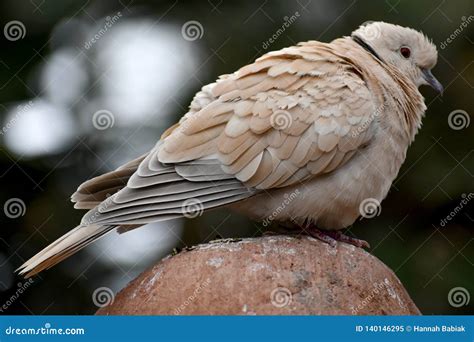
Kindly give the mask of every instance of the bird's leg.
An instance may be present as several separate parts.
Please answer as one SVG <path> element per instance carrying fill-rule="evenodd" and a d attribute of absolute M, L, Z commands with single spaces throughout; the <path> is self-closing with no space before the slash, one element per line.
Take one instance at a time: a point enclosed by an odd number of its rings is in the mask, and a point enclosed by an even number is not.
<path fill-rule="evenodd" d="M 338 241 L 347 243 L 355 246 L 361 248 L 371 248 L 368 242 L 364 240 L 359 239 L 348 236 L 339 231 L 325 230 L 319 229 L 313 224 L 309 223 L 305 224 L 302 230 L 309 235 L 322 241 L 328 243 L 331 247 L 335 247 Z"/>

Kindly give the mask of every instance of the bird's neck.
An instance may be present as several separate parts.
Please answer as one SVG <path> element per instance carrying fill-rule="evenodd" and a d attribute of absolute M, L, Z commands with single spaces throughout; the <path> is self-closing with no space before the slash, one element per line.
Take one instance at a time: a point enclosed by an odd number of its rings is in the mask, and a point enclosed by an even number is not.
<path fill-rule="evenodd" d="M 393 82 L 384 84 L 384 89 L 386 96 L 391 96 L 399 114 L 400 120 L 411 142 L 413 141 L 416 134 L 421 126 L 422 119 L 426 110 L 426 106 L 423 97 L 414 83 L 392 66 L 385 64 L 383 67 Z"/>
<path fill-rule="evenodd" d="M 387 108 L 394 106 L 397 110 L 389 115 L 397 115 L 399 127 L 393 127 L 400 134 L 404 135 L 411 144 L 421 125 L 421 121 L 424 115 L 426 108 L 423 97 L 414 83 L 391 65 L 378 58 L 350 37 L 345 37 L 331 42 L 339 52 L 361 72 L 364 80 L 375 96 L 375 100 L 378 106 L 383 106 Z"/>

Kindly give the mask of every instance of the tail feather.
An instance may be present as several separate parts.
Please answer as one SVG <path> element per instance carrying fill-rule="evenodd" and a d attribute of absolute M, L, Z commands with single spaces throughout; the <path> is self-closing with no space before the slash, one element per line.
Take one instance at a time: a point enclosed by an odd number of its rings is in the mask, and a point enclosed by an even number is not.
<path fill-rule="evenodd" d="M 21 275 L 25 276 L 25 278 L 30 277 L 46 269 L 48 269 L 65 259 L 117 227 L 113 225 L 106 226 L 94 225 L 90 225 L 88 226 L 79 226 L 73 229 L 66 234 L 59 238 L 27 261 L 16 270 Z"/>

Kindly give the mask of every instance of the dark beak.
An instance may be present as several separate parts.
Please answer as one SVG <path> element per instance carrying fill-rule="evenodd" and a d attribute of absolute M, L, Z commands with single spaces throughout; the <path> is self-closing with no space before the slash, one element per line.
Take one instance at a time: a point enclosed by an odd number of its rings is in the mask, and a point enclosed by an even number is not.
<path fill-rule="evenodd" d="M 437 80 L 429 69 L 422 69 L 423 77 L 428 84 L 435 90 L 442 95 L 444 90 L 444 89 L 441 83 Z"/>

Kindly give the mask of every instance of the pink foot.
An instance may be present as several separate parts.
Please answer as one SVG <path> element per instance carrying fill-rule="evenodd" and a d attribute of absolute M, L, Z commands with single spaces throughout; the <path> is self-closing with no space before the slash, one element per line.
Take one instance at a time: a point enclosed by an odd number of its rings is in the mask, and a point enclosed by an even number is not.
<path fill-rule="evenodd" d="M 335 247 L 338 241 L 350 244 L 360 248 L 371 248 L 368 242 L 364 240 L 359 239 L 348 236 L 339 231 L 333 231 L 323 230 L 319 229 L 312 225 L 309 225 L 302 230 L 311 236 L 329 244 L 331 247 Z"/>
<path fill-rule="evenodd" d="M 328 244 L 332 247 L 336 247 L 337 243 L 337 241 L 325 231 L 318 229 L 313 226 L 309 226 L 311 227 L 307 227 L 304 231 L 313 237 Z"/>
<path fill-rule="evenodd" d="M 332 236 L 335 240 L 353 245 L 360 248 L 365 248 L 369 249 L 370 245 L 367 241 L 348 236 L 339 231 L 329 231 L 328 234 Z"/>

